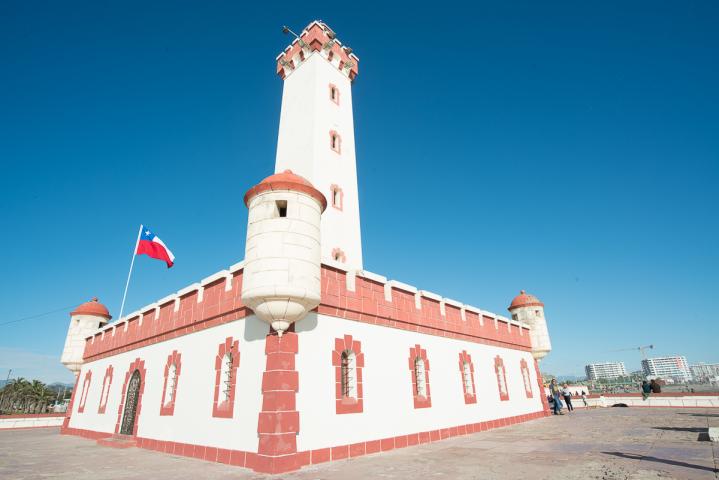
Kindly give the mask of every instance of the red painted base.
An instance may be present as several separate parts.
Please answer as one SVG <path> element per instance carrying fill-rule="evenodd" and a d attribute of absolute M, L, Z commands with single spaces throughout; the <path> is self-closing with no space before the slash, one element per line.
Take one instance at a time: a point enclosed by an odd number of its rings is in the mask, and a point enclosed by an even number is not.
<path fill-rule="evenodd" d="M 277 456 L 268 456 L 249 452 L 137 437 L 133 437 L 137 447 L 167 453 L 248 468 L 260 473 L 277 474 L 298 470 L 304 466 L 377 453 L 410 446 L 438 441 L 457 436 L 471 434 L 525 422 L 546 416 L 543 410 L 537 412 L 489 421 L 375 440 Z M 111 446 L 100 440 L 107 440 L 109 433 L 88 430 L 62 427 L 60 433 L 98 440 L 98 444 Z"/>

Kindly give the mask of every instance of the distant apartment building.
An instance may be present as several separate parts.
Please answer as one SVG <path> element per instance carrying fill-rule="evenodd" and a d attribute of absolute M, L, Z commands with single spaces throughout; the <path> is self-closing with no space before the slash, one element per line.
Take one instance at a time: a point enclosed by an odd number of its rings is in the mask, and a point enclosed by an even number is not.
<path fill-rule="evenodd" d="M 692 378 L 696 381 L 715 381 L 716 378 L 719 377 L 719 363 L 708 364 L 706 363 L 699 363 L 694 365 L 690 365 L 689 367 Z"/>
<path fill-rule="evenodd" d="M 664 378 L 670 378 L 679 382 L 686 382 L 692 379 L 691 373 L 687 362 L 685 356 L 669 356 L 665 357 L 657 357 L 642 360 L 642 369 L 645 376 L 650 376 Z"/>
<path fill-rule="evenodd" d="M 588 379 L 591 380 L 612 379 L 620 377 L 627 376 L 627 372 L 623 362 L 606 362 L 604 363 L 593 363 L 585 366 L 585 371 Z"/>

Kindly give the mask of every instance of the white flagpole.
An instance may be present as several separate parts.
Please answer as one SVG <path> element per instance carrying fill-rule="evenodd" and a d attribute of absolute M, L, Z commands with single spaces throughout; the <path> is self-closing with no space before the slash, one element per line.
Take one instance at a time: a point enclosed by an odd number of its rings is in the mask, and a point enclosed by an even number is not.
<path fill-rule="evenodd" d="M 125 290 L 123 296 L 120 313 L 118 320 L 122 319 L 122 315 L 124 310 L 124 306 L 128 289 L 132 271 L 134 264 L 134 260 L 136 256 L 137 246 L 139 245 L 139 241 L 142 233 L 143 226 L 141 223 L 138 233 L 136 243 L 133 249 L 131 263 L 130 268 L 127 279 Z"/>

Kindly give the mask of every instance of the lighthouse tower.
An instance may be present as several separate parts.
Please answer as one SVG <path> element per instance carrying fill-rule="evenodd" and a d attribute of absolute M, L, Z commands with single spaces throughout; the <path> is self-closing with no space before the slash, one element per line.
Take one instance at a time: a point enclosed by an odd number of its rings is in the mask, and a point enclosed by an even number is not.
<path fill-rule="evenodd" d="M 112 318 L 106 306 L 100 303 L 96 297 L 87 302 L 82 304 L 69 314 L 71 318 L 61 359 L 61 363 L 65 365 L 76 377 L 79 373 L 83 360 L 85 344 L 85 339 L 95 333 L 97 329 L 106 324 Z"/>
<path fill-rule="evenodd" d="M 515 297 L 508 308 L 511 314 L 513 319 L 530 325 L 530 337 L 532 345 L 532 354 L 535 359 L 540 360 L 546 356 L 552 349 L 545 317 L 544 312 L 544 305 L 536 296 L 529 294 L 522 290 L 519 295 Z"/>
<path fill-rule="evenodd" d="M 321 220 L 321 259 L 342 263 L 349 269 L 362 269 L 362 255 L 355 150 L 351 85 L 358 72 L 358 58 L 337 39 L 333 31 L 321 21 L 313 21 L 301 33 L 277 58 L 277 72 L 284 81 L 275 170 L 277 174 L 288 169 L 310 181 L 328 199 L 328 207 Z"/>

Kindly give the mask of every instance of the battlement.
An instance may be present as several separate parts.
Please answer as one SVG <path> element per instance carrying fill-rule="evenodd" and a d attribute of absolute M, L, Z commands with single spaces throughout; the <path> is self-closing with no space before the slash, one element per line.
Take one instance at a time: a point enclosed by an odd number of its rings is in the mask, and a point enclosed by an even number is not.
<path fill-rule="evenodd" d="M 356 321 L 428 334 L 529 351 L 531 347 L 529 326 L 490 312 L 366 271 L 349 271 L 340 263 L 330 262 L 321 265 L 321 303 L 317 309 L 318 313 Z M 241 300 L 244 263 L 240 262 L 231 266 L 104 326 L 85 341 L 84 361 L 128 351 L 243 318 L 253 313 Z"/>
<path fill-rule="evenodd" d="M 285 79 L 311 55 L 318 53 L 352 81 L 357 77 L 359 58 L 346 46 L 342 44 L 331 29 L 323 22 L 316 20 L 309 24 L 287 48 L 276 57 L 277 63 L 277 72 L 280 77 Z"/>

